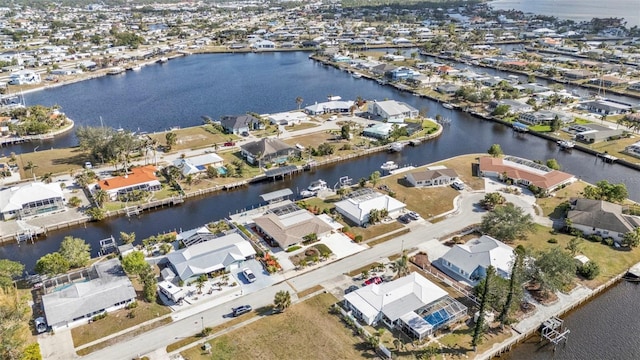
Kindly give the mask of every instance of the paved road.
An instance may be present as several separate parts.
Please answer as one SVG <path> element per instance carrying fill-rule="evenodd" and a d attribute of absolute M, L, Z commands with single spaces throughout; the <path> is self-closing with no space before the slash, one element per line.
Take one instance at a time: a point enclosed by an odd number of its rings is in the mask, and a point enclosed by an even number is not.
<path fill-rule="evenodd" d="M 412 232 L 381 244 L 351 256 L 298 276 L 294 274 L 289 280 L 244 296 L 229 302 L 224 305 L 208 309 L 196 314 L 191 315 L 167 325 L 147 332 L 131 340 L 117 344 L 93 353 L 82 359 L 123 359 L 132 358 L 140 354 L 146 354 L 159 348 L 163 348 L 180 338 L 190 336 L 202 329 L 201 316 L 207 326 L 215 326 L 224 322 L 232 307 L 244 304 L 250 304 L 255 308 L 271 304 L 275 293 L 280 290 L 287 290 L 293 293 L 313 287 L 354 269 L 397 253 L 401 252 L 402 248 L 409 249 L 417 246 L 421 243 L 450 233 L 479 222 L 484 211 L 475 204 L 484 197 L 484 193 L 463 193 L 459 198 L 459 209 L 447 219 L 434 224 L 424 223 L 413 228 Z"/>
<path fill-rule="evenodd" d="M 145 354 L 166 346 L 184 337 L 188 337 L 202 330 L 202 318 L 205 326 L 212 327 L 224 323 L 231 312 L 231 308 L 249 303 L 254 309 L 272 304 L 275 293 L 281 290 L 294 291 L 285 283 L 281 283 L 231 301 L 224 305 L 211 308 L 194 315 L 188 316 L 161 327 L 142 334 L 132 339 L 103 349 L 92 353 L 82 358 L 99 360 L 110 359 L 131 359 L 139 355 Z"/>

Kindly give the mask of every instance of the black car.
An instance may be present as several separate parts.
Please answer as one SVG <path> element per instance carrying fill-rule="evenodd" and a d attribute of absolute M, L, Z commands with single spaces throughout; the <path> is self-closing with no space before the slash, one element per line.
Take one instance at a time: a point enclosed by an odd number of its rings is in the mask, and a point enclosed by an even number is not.
<path fill-rule="evenodd" d="M 398 221 L 399 221 L 404 224 L 407 224 L 411 222 L 411 218 L 407 215 L 406 214 L 399 217 L 398 216 Z"/>
<path fill-rule="evenodd" d="M 236 317 L 249 312 L 252 311 L 252 307 L 249 305 L 244 305 L 234 308 L 232 308 L 232 314 L 235 318 Z"/>
<path fill-rule="evenodd" d="M 348 294 L 360 288 L 356 285 L 353 285 L 344 290 L 344 293 L 347 294 Z"/>

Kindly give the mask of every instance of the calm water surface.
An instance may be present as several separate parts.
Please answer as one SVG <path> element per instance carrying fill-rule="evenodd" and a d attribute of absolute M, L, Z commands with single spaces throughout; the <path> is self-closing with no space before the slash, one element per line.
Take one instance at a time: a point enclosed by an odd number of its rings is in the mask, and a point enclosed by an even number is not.
<path fill-rule="evenodd" d="M 381 153 L 307 172 L 286 181 L 258 183 L 249 187 L 187 202 L 181 206 L 143 214 L 139 217 L 129 218 L 124 217 L 50 234 L 47 238 L 32 244 L 0 246 L 0 257 L 21 261 L 31 270 L 37 259 L 46 253 L 56 251 L 63 237 L 69 235 L 85 238 L 97 252 L 99 240 L 123 231 L 136 232 L 138 240 L 165 231 L 191 228 L 228 216 L 230 212 L 255 206 L 259 203 L 259 194 L 287 187 L 297 192 L 319 177 L 332 185 L 342 176 L 348 175 L 356 180 L 378 170 L 383 161 L 392 160 L 400 164 L 424 164 L 466 153 L 486 152 L 491 144 L 499 142 L 506 153 L 533 159 L 557 159 L 565 170 L 589 182 L 605 179 L 626 184 L 633 199 L 640 200 L 639 173 L 620 166 L 604 164 L 592 157 L 579 152 L 560 152 L 555 144 L 527 135 L 516 135 L 509 128 L 474 118 L 467 114 L 445 109 L 436 103 L 400 92 L 363 79 L 356 79 L 338 70 L 320 65 L 308 59 L 306 53 L 283 53 L 278 54 L 212 55 L 193 56 L 143 68 L 140 72 L 97 79 L 28 95 L 27 104 L 60 104 L 66 113 L 80 124 L 100 125 L 100 116 L 108 126 L 147 131 L 163 130 L 175 125 L 186 126 L 200 124 L 202 114 L 215 118 L 225 114 L 237 114 L 253 111 L 261 113 L 288 110 L 295 107 L 295 96 L 302 96 L 307 104 L 323 100 L 331 93 L 350 100 L 358 96 L 369 99 L 391 98 L 406 102 L 419 109 L 425 109 L 431 117 L 439 113 L 453 120 L 441 137 L 417 147 L 406 147 L 402 153 L 391 154 Z M 567 323 L 572 331 L 566 350 L 556 352 L 556 357 L 583 359 L 626 359 L 639 358 L 640 346 L 637 336 L 640 324 L 633 310 L 640 299 L 635 285 L 622 283 L 593 302 L 569 316 Z M 550 358 L 551 352 L 524 345 L 512 353 L 513 359 Z M 76 143 L 72 135 L 47 144 L 54 146 L 65 146 Z"/>
<path fill-rule="evenodd" d="M 627 27 L 640 26 L 640 3 L 636 0 L 610 0 L 606 1 L 590 0 L 495 0 L 490 3 L 491 7 L 495 9 L 506 10 L 514 9 L 527 13 L 531 13 L 555 16 L 562 19 L 569 19 L 577 21 L 589 21 L 595 17 L 603 18 L 610 17 L 624 18 L 627 22 Z"/>

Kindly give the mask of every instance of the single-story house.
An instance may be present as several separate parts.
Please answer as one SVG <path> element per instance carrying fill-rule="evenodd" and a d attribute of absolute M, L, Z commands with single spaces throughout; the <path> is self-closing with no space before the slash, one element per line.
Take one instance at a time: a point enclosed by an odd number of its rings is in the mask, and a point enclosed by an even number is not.
<path fill-rule="evenodd" d="M 587 143 L 594 143 L 607 140 L 613 137 L 621 136 L 625 131 L 622 129 L 614 129 L 604 126 L 593 124 L 582 125 L 586 129 L 575 134 L 575 139 Z"/>
<path fill-rule="evenodd" d="M 281 248 L 285 249 L 290 246 L 303 242 L 305 236 L 314 233 L 319 239 L 330 233 L 333 229 L 331 226 L 307 210 L 299 208 L 296 204 L 288 204 L 283 206 L 271 209 L 264 215 L 253 219 L 256 225 L 259 233 L 266 236 L 271 240 L 275 241 Z"/>
<path fill-rule="evenodd" d="M 572 121 L 572 116 L 565 113 L 549 110 L 540 110 L 535 112 L 524 113 L 520 114 L 518 118 L 520 122 L 532 125 L 549 124 L 554 121 L 557 116 L 561 123 L 568 123 Z"/>
<path fill-rule="evenodd" d="M 392 216 L 399 213 L 406 208 L 406 204 L 385 194 L 380 193 L 368 188 L 362 188 L 350 193 L 347 198 L 335 203 L 336 210 L 347 219 L 359 226 L 363 225 L 369 221 L 369 215 L 372 210 L 386 210 Z"/>
<path fill-rule="evenodd" d="M 580 106 L 588 111 L 598 114 L 603 115 L 613 115 L 622 114 L 631 111 L 631 105 L 617 102 L 609 100 L 594 100 L 582 103 Z"/>
<path fill-rule="evenodd" d="M 516 184 L 520 184 L 526 186 L 533 185 L 549 192 L 563 185 L 572 183 L 576 180 L 573 175 L 557 170 L 553 170 L 543 165 L 538 164 L 532 161 L 512 156 L 507 156 L 503 158 L 485 156 L 480 158 L 479 163 L 480 176 L 491 176 L 508 179 L 512 181 Z"/>
<path fill-rule="evenodd" d="M 248 114 L 242 115 L 229 115 L 221 117 L 220 123 L 226 133 L 231 134 L 236 134 L 236 135 L 248 133 L 252 130 L 256 130 L 261 129 L 263 125 L 260 120 L 253 116 Z"/>
<path fill-rule="evenodd" d="M 594 73 L 588 70 L 572 69 L 564 71 L 563 76 L 568 79 L 575 80 L 581 80 L 589 78 L 595 75 L 594 74 Z"/>
<path fill-rule="evenodd" d="M 256 49 L 273 49 L 277 46 L 276 45 L 273 41 L 260 39 L 261 40 L 255 41 L 257 42 L 252 43 L 250 47 Z"/>
<path fill-rule="evenodd" d="M 346 113 L 350 112 L 354 104 L 354 101 L 331 100 L 333 101 L 318 103 L 305 107 L 305 112 L 311 115 L 317 115 L 329 113 Z"/>
<path fill-rule="evenodd" d="M 371 68 L 371 72 L 376 75 L 380 76 L 384 76 L 387 73 L 397 68 L 397 66 L 385 63 L 382 63 Z"/>
<path fill-rule="evenodd" d="M 128 174 L 98 181 L 97 185 L 94 186 L 96 190 L 100 189 L 106 191 L 111 200 L 116 200 L 119 195 L 123 195 L 136 190 L 147 191 L 158 191 L 162 187 L 160 182 L 155 174 L 157 170 L 155 166 L 149 165 L 133 168 L 132 168 Z"/>
<path fill-rule="evenodd" d="M 635 216 L 623 214 L 621 205 L 616 204 L 601 200 L 595 200 L 579 198 L 580 199 L 572 199 L 571 206 L 566 218 L 571 221 L 571 226 L 581 231 L 586 235 L 595 234 L 604 237 L 610 237 L 619 242 L 627 232 L 633 231 L 636 227 L 640 226 L 640 218 Z"/>
<path fill-rule="evenodd" d="M 443 84 L 439 85 L 436 87 L 436 91 L 442 94 L 449 95 L 453 95 L 462 87 L 459 85 L 451 83 L 446 83 L 448 84 Z"/>
<path fill-rule="evenodd" d="M 500 100 L 494 100 L 489 103 L 488 107 L 490 111 L 495 110 L 498 106 L 505 105 L 509 106 L 509 113 L 514 114 L 524 113 L 533 111 L 533 107 L 530 105 L 523 102 L 517 100 L 507 99 Z"/>
<path fill-rule="evenodd" d="M 442 266 L 472 283 L 474 283 L 486 276 L 486 271 L 489 266 L 493 266 L 496 270 L 496 274 L 506 279 L 510 278 L 512 266 L 514 258 L 514 252 L 512 248 L 502 242 L 487 235 L 484 235 L 479 238 L 473 239 L 464 244 L 459 244 L 455 245 L 439 259 Z"/>
<path fill-rule="evenodd" d="M 47 280 L 48 283 L 61 285 L 53 287 L 53 291 L 42 296 L 42 302 L 47 322 L 54 330 L 58 328 L 86 323 L 88 319 L 96 315 L 116 310 L 124 307 L 131 302 L 135 301 L 136 293 L 130 280 L 122 268 L 119 259 L 114 259 L 98 262 L 89 269 L 79 270 L 77 274 L 82 274 L 81 281 L 69 283 L 69 278 L 66 274 L 54 279 Z"/>
<path fill-rule="evenodd" d="M 235 231 L 228 234 L 220 236 L 212 236 L 204 241 L 195 243 L 182 249 L 169 253 L 166 258 L 171 268 L 179 279 L 186 281 L 204 274 L 208 274 L 216 271 L 223 270 L 229 271 L 241 267 L 244 261 L 255 257 L 256 253 L 251 244 Z"/>
<path fill-rule="evenodd" d="M 593 78 L 589 80 L 589 83 L 593 85 L 601 86 L 606 87 L 613 87 L 623 85 L 627 83 L 627 80 L 618 77 L 607 75 L 597 78 Z"/>
<path fill-rule="evenodd" d="M 374 125 L 370 127 L 364 128 L 362 134 L 363 136 L 375 138 L 380 139 L 387 139 L 393 129 L 394 125 L 402 127 L 406 126 L 406 124 L 401 124 L 388 122 L 386 123 L 379 123 Z"/>
<path fill-rule="evenodd" d="M 415 187 L 424 187 L 447 186 L 457 179 L 458 175 L 455 170 L 443 168 L 444 169 L 430 169 L 419 171 L 411 172 L 405 176 L 405 180 Z"/>
<path fill-rule="evenodd" d="M 303 121 L 307 121 L 308 117 L 306 113 L 299 111 L 294 112 L 285 112 L 273 114 L 269 115 L 268 118 L 271 124 L 285 126 L 291 126 L 299 124 Z"/>
<path fill-rule="evenodd" d="M 624 152 L 635 157 L 639 157 L 640 159 L 640 141 L 625 147 L 625 148 Z"/>
<path fill-rule="evenodd" d="M 182 288 L 168 281 L 162 281 L 158 283 L 158 291 L 172 301 L 176 303 L 180 302 L 186 295 L 186 294 Z"/>
<path fill-rule="evenodd" d="M 412 338 L 422 339 L 430 335 L 440 327 L 456 322 L 466 316 L 467 309 L 464 305 L 453 299 L 442 289 L 416 272 L 414 272 L 406 276 L 386 283 L 368 285 L 345 295 L 345 306 L 355 318 L 367 325 L 377 325 L 380 321 L 392 329 L 399 329 Z"/>
<path fill-rule="evenodd" d="M 249 163 L 262 165 L 268 163 L 281 163 L 285 162 L 290 158 L 300 156 L 301 150 L 291 146 L 276 138 L 262 138 L 264 139 L 241 145 L 241 154 Z"/>
<path fill-rule="evenodd" d="M 418 116 L 418 110 L 405 103 L 392 100 L 387 100 L 385 101 L 375 101 L 369 105 L 369 112 L 375 116 L 378 116 L 382 119 L 388 122 L 401 123 L 406 119 L 412 119 Z"/>
<path fill-rule="evenodd" d="M 46 184 L 42 182 L 31 182 L 29 184 L 7 188 L 0 190 L 0 211 L 3 220 L 7 220 L 15 218 L 20 219 L 41 214 L 65 210 L 65 205 L 66 201 L 63 192 L 58 183 L 54 183 Z"/>
<path fill-rule="evenodd" d="M 173 165 L 180 169 L 184 176 L 190 175 L 194 175 L 199 173 L 206 172 L 207 168 L 211 166 L 215 168 L 219 168 L 223 166 L 223 159 L 215 153 L 207 153 L 205 154 L 188 158 L 180 158 L 173 161 Z"/>

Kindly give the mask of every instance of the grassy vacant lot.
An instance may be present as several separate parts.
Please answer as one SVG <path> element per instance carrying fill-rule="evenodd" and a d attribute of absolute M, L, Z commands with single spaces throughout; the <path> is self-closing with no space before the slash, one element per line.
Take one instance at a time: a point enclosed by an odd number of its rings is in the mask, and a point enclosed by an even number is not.
<path fill-rule="evenodd" d="M 155 303 L 149 303 L 142 301 L 138 301 L 138 307 L 131 310 L 122 309 L 108 314 L 106 318 L 88 324 L 73 328 L 71 331 L 75 347 L 94 341 L 123 330 L 142 323 L 169 313 L 170 309 L 168 307 Z M 132 318 L 126 315 L 131 311 L 136 315 Z"/>
<path fill-rule="evenodd" d="M 424 188 L 416 188 L 409 186 L 404 179 L 405 173 L 400 173 L 380 180 L 378 186 L 383 185 L 387 185 L 394 194 L 395 192 L 395 198 L 406 204 L 408 209 L 418 212 L 422 217 L 427 218 L 453 209 L 453 200 L 460 193 L 450 187 Z"/>
<path fill-rule="evenodd" d="M 351 227 L 350 230 L 354 235 L 362 235 L 364 241 L 368 240 L 387 233 L 401 228 L 404 226 L 396 221 L 388 223 L 379 223 L 372 226 L 368 226 L 367 228 L 357 227 Z"/>
<path fill-rule="evenodd" d="M 584 188 L 589 184 L 581 181 L 577 181 L 569 185 L 563 189 L 558 190 L 554 197 L 549 197 L 545 198 L 537 199 L 536 203 L 542 208 L 544 216 L 549 216 L 553 218 L 561 218 L 563 215 L 557 209 L 559 205 L 567 201 L 573 197 L 579 197 Z"/>
<path fill-rule="evenodd" d="M 370 357 L 371 353 L 366 353 L 366 346 L 362 344 L 362 340 L 353 336 L 351 331 L 344 326 L 337 317 L 328 313 L 329 306 L 338 300 L 331 294 L 321 294 L 301 303 L 291 306 L 285 313 L 272 315 L 214 339 L 210 343 L 212 347 L 211 351 L 214 359 L 305 359 L 309 358 L 320 359 L 358 359 L 366 357 Z M 202 359 L 212 359 L 211 355 L 203 353 L 200 347 L 194 347 L 182 353 L 183 357 L 193 360 Z"/>
<path fill-rule="evenodd" d="M 604 283 L 610 279 L 623 272 L 636 263 L 640 262 L 640 249 L 634 249 L 631 251 L 622 250 L 599 243 L 591 242 L 587 240 L 583 240 L 579 246 L 579 253 L 584 255 L 599 265 L 601 270 L 600 275 L 593 280 L 589 281 L 583 280 L 579 281 L 584 285 L 593 288 Z M 546 250 L 550 248 L 554 248 L 564 251 L 568 243 L 574 237 L 567 234 L 553 233 L 551 228 L 544 227 L 540 225 L 536 225 L 534 232 L 528 235 L 526 240 L 522 240 L 516 241 L 513 245 L 514 247 L 520 244 L 532 250 Z M 557 244 L 547 243 L 552 238 L 557 240 Z"/>
<path fill-rule="evenodd" d="M 239 138 L 237 136 L 230 134 L 219 134 L 221 133 L 207 131 L 207 128 L 212 129 L 208 124 L 203 126 L 192 127 L 170 131 L 177 135 L 177 143 L 173 146 L 171 151 L 174 152 L 211 146 L 216 143 L 220 144 L 229 141 Z M 166 144 L 166 132 L 157 133 L 151 134 L 148 136 L 157 141 L 161 145 Z"/>
<path fill-rule="evenodd" d="M 40 151 L 16 155 L 16 162 L 19 167 L 22 178 L 27 178 L 35 176 L 39 177 L 46 173 L 61 174 L 68 173 L 71 171 L 77 171 L 82 169 L 85 162 L 90 160 L 88 155 L 79 148 L 75 147 L 73 148 L 68 148 L 44 150 Z M 10 162 L 9 152 L 6 148 L 0 158 L 0 162 Z M 23 170 L 30 160 L 36 166 L 33 170 L 33 174 L 30 170 Z"/>

